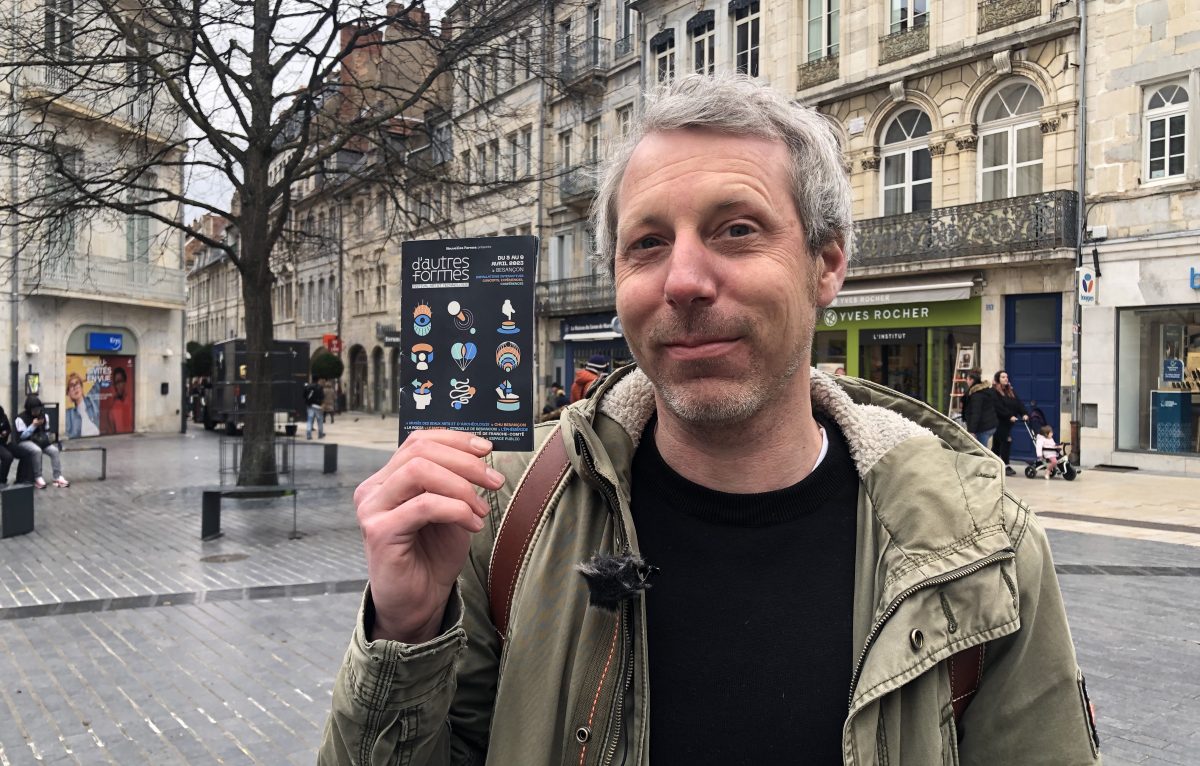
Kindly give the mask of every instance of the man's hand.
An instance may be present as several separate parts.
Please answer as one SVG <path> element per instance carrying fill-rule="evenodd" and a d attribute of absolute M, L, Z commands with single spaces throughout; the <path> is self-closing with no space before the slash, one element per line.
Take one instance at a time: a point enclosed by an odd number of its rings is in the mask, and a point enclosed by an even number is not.
<path fill-rule="evenodd" d="M 480 460 L 491 451 L 491 443 L 469 433 L 449 430 L 424 430 L 411 433 L 385 467 L 358 486 L 353 496 L 362 533 L 376 618 L 369 640 L 384 638 L 417 644 L 438 636 L 450 592 L 466 561 L 472 534 L 481 530 L 490 505 L 475 493 L 475 485 L 493 491 L 503 485 L 504 477 Z"/>

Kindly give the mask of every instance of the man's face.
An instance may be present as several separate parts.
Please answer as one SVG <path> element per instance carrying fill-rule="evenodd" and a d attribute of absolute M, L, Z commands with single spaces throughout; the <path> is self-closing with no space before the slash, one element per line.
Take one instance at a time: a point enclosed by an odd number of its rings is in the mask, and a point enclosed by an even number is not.
<path fill-rule="evenodd" d="M 123 399 L 125 395 L 126 385 L 126 376 L 119 374 L 114 374 L 112 381 L 115 394 L 118 399 Z"/>
<path fill-rule="evenodd" d="M 661 403 L 684 421 L 708 424 L 739 422 L 786 396 L 803 395 L 793 374 L 809 360 L 817 308 L 831 304 L 844 278 L 846 263 L 840 245 L 827 245 L 815 259 L 809 252 L 791 192 L 789 155 L 781 142 L 692 129 L 648 134 L 633 152 L 618 194 L 615 268 L 617 308 L 631 352 L 657 389 Z"/>

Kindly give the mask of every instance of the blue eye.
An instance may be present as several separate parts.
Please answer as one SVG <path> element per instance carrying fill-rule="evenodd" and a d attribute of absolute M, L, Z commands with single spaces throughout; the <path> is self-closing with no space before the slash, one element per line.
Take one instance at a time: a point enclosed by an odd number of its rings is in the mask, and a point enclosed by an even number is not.
<path fill-rule="evenodd" d="M 426 315 L 422 314 L 418 315 L 414 318 L 414 324 L 419 327 L 423 327 L 431 325 L 431 318 Z"/>

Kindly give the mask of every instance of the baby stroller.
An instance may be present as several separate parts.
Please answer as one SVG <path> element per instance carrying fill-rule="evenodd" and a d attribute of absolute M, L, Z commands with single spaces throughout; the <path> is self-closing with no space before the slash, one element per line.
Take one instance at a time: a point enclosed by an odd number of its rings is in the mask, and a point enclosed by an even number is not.
<path fill-rule="evenodd" d="M 1067 449 L 1070 444 L 1069 440 L 1055 443 L 1058 454 L 1058 461 L 1051 476 L 1060 475 L 1067 481 L 1073 481 L 1077 475 L 1077 470 L 1070 462 Z M 1025 469 L 1026 478 L 1036 479 L 1041 471 L 1049 470 L 1049 463 L 1044 457 L 1038 456 L 1034 463 L 1028 463 Z M 1035 446 L 1037 441 L 1036 435 L 1028 421 L 1023 421 L 1031 441 Z"/>

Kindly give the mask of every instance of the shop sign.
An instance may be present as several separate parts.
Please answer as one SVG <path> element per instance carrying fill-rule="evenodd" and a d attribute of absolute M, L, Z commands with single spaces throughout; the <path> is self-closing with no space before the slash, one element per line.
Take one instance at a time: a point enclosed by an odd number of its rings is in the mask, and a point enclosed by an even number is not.
<path fill-rule="evenodd" d="M 121 351 L 123 347 L 123 336 L 119 333 L 109 333 L 89 332 L 87 335 L 87 350 L 91 351 L 112 352 Z"/>
<path fill-rule="evenodd" d="M 963 300 L 856 307 L 831 306 L 823 310 L 818 317 L 818 330 L 845 330 L 873 328 L 946 326 L 959 325 L 979 325 L 981 321 L 981 300 L 977 297 Z"/>
<path fill-rule="evenodd" d="M 327 333 L 322 336 L 322 343 L 329 351 L 335 355 L 340 355 L 342 348 L 342 340 L 335 334 Z"/>
<path fill-rule="evenodd" d="M 1163 367 L 1162 378 L 1164 382 L 1180 381 L 1184 381 L 1184 374 L 1185 366 L 1183 360 L 1175 358 L 1163 360 Z"/>
<path fill-rule="evenodd" d="M 609 331 L 620 332 L 619 325 L 613 326 L 617 319 L 615 315 L 608 314 L 604 315 L 592 315 L 580 316 L 563 319 L 561 323 L 561 333 L 564 335 L 568 334 Z"/>
<path fill-rule="evenodd" d="M 1098 284 L 1094 268 L 1087 266 L 1081 266 L 1076 269 L 1078 302 L 1080 306 L 1092 306 L 1097 305 L 1097 296 Z"/>
<path fill-rule="evenodd" d="M 1200 290 L 1200 272 L 1197 271 L 1195 267 L 1190 267 L 1189 283 L 1191 288 L 1195 290 Z"/>
<path fill-rule="evenodd" d="M 920 328 L 911 329 L 865 330 L 860 332 L 859 338 L 860 344 L 879 345 L 919 345 L 925 341 L 925 330 Z"/>

